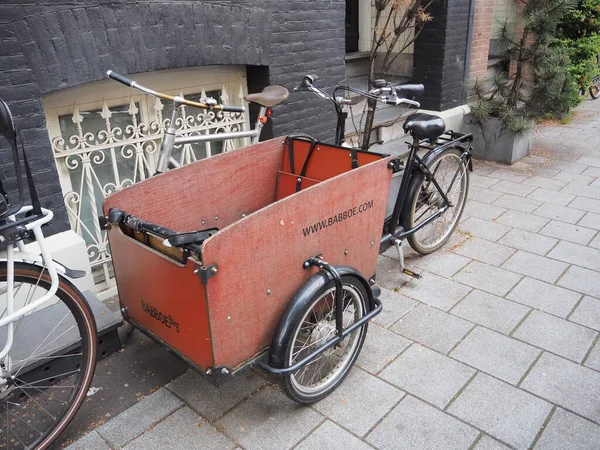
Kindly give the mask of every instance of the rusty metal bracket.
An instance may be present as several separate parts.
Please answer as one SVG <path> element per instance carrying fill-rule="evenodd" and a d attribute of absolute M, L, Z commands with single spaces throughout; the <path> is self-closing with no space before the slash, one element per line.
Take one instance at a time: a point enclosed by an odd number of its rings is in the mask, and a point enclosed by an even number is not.
<path fill-rule="evenodd" d="M 201 280 L 202 284 L 207 285 L 208 279 L 214 276 L 218 273 L 218 267 L 215 263 L 207 266 L 197 266 L 194 272 Z"/>

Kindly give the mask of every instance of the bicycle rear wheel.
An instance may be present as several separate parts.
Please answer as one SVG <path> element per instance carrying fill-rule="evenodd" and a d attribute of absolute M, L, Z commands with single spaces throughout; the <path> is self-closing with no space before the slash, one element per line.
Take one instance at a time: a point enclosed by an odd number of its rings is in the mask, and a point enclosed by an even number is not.
<path fill-rule="evenodd" d="M 598 99 L 600 96 L 600 79 L 595 79 L 594 81 L 593 79 L 593 84 L 589 87 L 589 91 L 590 95 L 593 99 Z"/>
<path fill-rule="evenodd" d="M 0 449 L 48 448 L 67 426 L 84 400 L 93 376 L 96 358 L 96 325 L 89 306 L 80 291 L 66 279 L 60 276 L 58 290 L 52 299 L 14 322 L 14 341 L 9 353 L 0 363 Z M 48 272 L 33 264 L 15 263 L 14 274 L 15 310 L 40 298 L 50 289 L 51 281 Z M 3 261 L 0 265 L 0 317 L 6 316 L 7 280 L 7 263 Z M 0 328 L 0 348 L 3 348 L 7 335 L 7 326 Z"/>
<path fill-rule="evenodd" d="M 443 151 L 428 163 L 428 167 L 441 189 L 450 201 L 450 207 L 437 218 L 412 234 L 407 238 L 410 245 L 417 252 L 423 254 L 429 254 L 439 249 L 447 242 L 458 223 L 462 214 L 467 199 L 469 183 L 469 172 L 462 158 L 462 150 L 451 148 Z M 407 201 L 402 212 L 400 222 L 405 230 L 413 229 L 439 211 L 444 205 L 444 200 L 432 181 L 428 181 L 423 172 L 418 171 L 414 174 L 409 187 Z"/>

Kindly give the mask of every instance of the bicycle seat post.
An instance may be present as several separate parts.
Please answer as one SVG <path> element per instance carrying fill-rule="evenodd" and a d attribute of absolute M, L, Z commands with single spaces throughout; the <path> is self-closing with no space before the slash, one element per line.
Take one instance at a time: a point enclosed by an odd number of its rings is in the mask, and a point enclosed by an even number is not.
<path fill-rule="evenodd" d="M 179 110 L 181 103 L 181 98 L 177 96 L 173 101 L 173 109 L 170 122 L 168 128 L 165 130 L 161 146 L 160 154 L 156 170 L 157 174 L 167 172 L 169 168 L 169 164 L 174 146 L 176 135 L 176 123 Z"/>

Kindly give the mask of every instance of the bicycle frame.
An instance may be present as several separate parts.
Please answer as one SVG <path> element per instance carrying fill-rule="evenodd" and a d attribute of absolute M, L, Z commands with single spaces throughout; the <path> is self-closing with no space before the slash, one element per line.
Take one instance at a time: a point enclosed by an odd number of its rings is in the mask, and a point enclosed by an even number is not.
<path fill-rule="evenodd" d="M 265 116 L 267 107 L 261 106 L 259 112 L 258 117 L 253 130 L 225 133 L 217 133 L 193 136 L 177 136 L 174 124 L 176 123 L 180 107 L 184 104 L 181 97 L 173 97 L 173 109 L 169 126 L 165 131 L 161 145 L 159 160 L 157 166 L 157 173 L 162 173 L 167 171 L 167 170 L 180 167 L 180 165 L 172 156 L 173 149 L 177 145 L 192 143 L 219 141 L 249 137 L 252 138 L 252 144 L 258 143 L 264 125 L 260 118 Z"/>
<path fill-rule="evenodd" d="M 450 201 L 435 178 L 435 173 L 432 173 L 422 159 L 418 156 L 417 151 L 423 146 L 418 138 L 414 137 L 412 142 L 409 146 L 409 153 L 406 158 L 406 165 L 401 170 L 399 159 L 395 162 L 394 172 L 404 171 L 394 206 L 392 215 L 385 220 L 380 245 L 380 252 L 384 251 L 392 245 L 397 245 L 406 238 L 415 233 L 441 216 L 452 206 Z M 337 119 L 336 125 L 335 144 L 341 146 L 345 145 L 344 139 L 345 131 L 345 115 L 342 108 L 344 104 L 353 105 L 354 101 L 337 96 L 337 92 L 344 91 L 352 92 L 369 99 L 397 105 L 404 104 L 420 107 L 420 103 L 409 99 L 398 98 L 394 87 L 390 86 L 379 87 L 366 92 L 346 86 L 336 86 L 332 96 L 312 84 L 317 77 L 313 75 L 307 75 L 295 90 L 308 90 L 320 97 L 333 103 L 336 111 Z M 398 225 L 403 205 L 407 199 L 410 182 L 414 172 L 417 169 L 422 171 L 427 180 L 432 183 L 444 202 L 443 206 L 434 214 L 410 230 L 405 230 Z M 431 146 L 428 150 L 440 152 L 451 146 L 467 141 L 469 146 L 463 151 L 462 161 L 471 168 L 470 163 L 472 135 L 468 134 L 460 136 L 450 131 L 451 139 L 445 139 L 447 143 L 440 145 L 430 142 Z M 450 183 L 449 190 L 453 187 L 459 172 L 458 167 Z"/>
<path fill-rule="evenodd" d="M 435 172 L 432 173 L 426 163 L 418 156 L 417 151 L 423 147 L 420 141 L 416 137 L 410 147 L 405 167 L 403 169 L 404 173 L 395 204 L 392 216 L 387 218 L 384 224 L 384 233 L 381 240 L 380 252 L 384 251 L 392 245 L 397 245 L 401 241 L 415 233 L 441 216 L 453 205 L 435 178 Z M 415 170 L 422 171 L 426 179 L 433 184 L 437 192 L 443 200 L 443 206 L 436 212 L 413 228 L 406 230 L 398 225 L 403 206 L 407 198 L 410 181 Z M 467 170 L 472 170 L 471 159 L 472 150 L 471 146 L 472 138 L 471 134 L 459 135 L 450 131 L 450 139 L 446 139 L 446 143 L 441 145 L 431 144 L 430 152 L 440 153 L 450 147 L 456 147 L 467 141 L 467 148 L 463 149 L 462 160 Z M 460 165 L 455 172 L 448 187 L 449 192 L 459 176 Z"/>
<path fill-rule="evenodd" d="M 12 347 L 14 335 L 14 321 L 22 317 L 47 302 L 54 296 L 57 291 L 59 282 L 57 265 L 52 259 L 50 253 L 45 244 L 45 239 L 41 227 L 52 220 L 53 216 L 52 211 L 42 208 L 43 216 L 29 223 L 23 225 L 24 229 L 33 233 L 41 251 L 41 255 L 33 254 L 25 251 L 25 245 L 21 239 L 16 242 L 17 251 L 10 242 L 7 248 L 7 283 L 6 287 L 7 291 L 7 302 L 6 309 L 7 315 L 0 320 L 0 327 L 7 325 L 7 330 L 6 343 L 4 347 L 0 352 L 0 359 L 4 358 L 8 353 Z M 14 265 L 15 261 L 26 261 L 40 263 L 44 265 L 50 276 L 51 280 L 51 286 L 47 293 L 33 302 L 14 311 Z M 32 206 L 25 206 L 20 209 L 18 213 L 26 213 L 32 210 Z M 15 221 L 15 215 L 9 217 L 9 220 Z M 0 239 L 5 240 L 1 236 Z"/>
<path fill-rule="evenodd" d="M 172 156 L 173 149 L 177 145 L 202 142 L 219 141 L 251 137 L 253 145 L 258 143 L 264 124 L 263 119 L 269 108 L 260 104 L 260 109 L 254 129 L 249 131 L 244 131 L 224 133 L 217 133 L 193 136 L 178 136 L 175 126 L 180 106 L 185 105 L 211 111 L 222 112 L 241 113 L 245 112 L 245 107 L 220 105 L 213 99 L 207 99 L 203 102 L 196 102 L 188 100 L 180 96 L 172 96 L 158 92 L 141 85 L 135 81 L 109 70 L 107 73 L 108 77 L 129 87 L 137 89 L 147 94 L 173 103 L 173 109 L 169 125 L 165 132 L 162 140 L 157 168 L 157 174 L 166 172 L 170 169 L 181 167 L 180 165 Z"/>

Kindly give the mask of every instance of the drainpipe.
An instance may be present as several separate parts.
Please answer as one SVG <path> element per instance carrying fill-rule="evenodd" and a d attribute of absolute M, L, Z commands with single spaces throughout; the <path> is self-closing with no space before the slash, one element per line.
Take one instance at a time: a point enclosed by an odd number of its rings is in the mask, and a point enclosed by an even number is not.
<path fill-rule="evenodd" d="M 471 55 L 473 34 L 474 21 L 475 9 L 475 0 L 470 0 L 469 9 L 469 17 L 467 38 L 466 47 L 465 60 L 465 64 L 463 78 L 463 86 L 461 100 L 461 104 L 466 104 L 468 97 L 468 90 L 469 76 Z"/>

